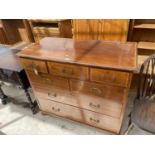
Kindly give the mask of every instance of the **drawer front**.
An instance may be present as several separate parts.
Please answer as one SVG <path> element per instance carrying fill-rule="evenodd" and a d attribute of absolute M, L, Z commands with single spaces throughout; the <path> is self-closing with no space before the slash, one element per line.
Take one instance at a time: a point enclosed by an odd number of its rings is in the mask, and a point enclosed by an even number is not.
<path fill-rule="evenodd" d="M 91 111 L 105 115 L 111 116 L 113 117 L 120 118 L 122 109 L 122 104 L 118 103 L 119 102 L 109 100 L 101 97 L 96 97 L 88 95 L 77 93 L 75 93 L 74 97 L 76 100 L 76 102 L 71 102 L 71 104 L 75 105 L 73 106 L 77 106 L 84 109 L 91 110 Z"/>
<path fill-rule="evenodd" d="M 103 114 L 114 117 L 119 118 L 121 114 L 122 106 L 123 105 L 116 102 L 112 102 L 106 99 L 99 97 L 94 97 L 82 94 L 76 93 L 75 93 L 71 95 L 69 91 L 68 92 L 64 90 L 65 91 L 58 89 L 51 89 L 47 90 L 39 89 L 35 89 L 35 92 L 36 96 L 46 99 L 59 102 L 70 105 L 80 108 L 90 110 L 98 113 Z"/>
<path fill-rule="evenodd" d="M 87 82 L 75 80 L 70 80 L 71 90 L 73 92 L 75 92 L 89 95 L 94 96 L 98 96 L 102 97 L 107 100 L 112 102 L 116 102 L 120 104 L 124 103 L 125 97 L 127 93 L 127 89 L 122 87 L 112 86 L 104 84 L 99 84 L 91 82 Z"/>
<path fill-rule="evenodd" d="M 67 105 L 53 101 L 47 100 L 40 98 L 38 99 L 39 103 L 39 106 L 42 111 L 54 114 L 68 118 L 72 119 L 76 119 L 77 120 L 82 121 L 82 119 L 81 110 L 72 106 Z"/>
<path fill-rule="evenodd" d="M 61 89 L 69 90 L 69 84 L 68 79 L 63 78 L 59 77 L 56 77 L 51 75 L 45 74 L 41 74 L 37 75 L 33 72 L 29 71 L 27 71 L 27 74 L 34 88 L 43 89 L 43 90 L 54 89 L 58 88 Z"/>
<path fill-rule="evenodd" d="M 90 71 L 90 77 L 91 81 L 105 83 L 116 85 L 126 87 L 128 87 L 129 79 L 129 73 L 120 71 L 115 71 L 103 69 L 99 69 L 91 68 Z"/>
<path fill-rule="evenodd" d="M 119 119 L 114 118 L 103 115 L 97 113 L 82 109 L 71 106 L 56 102 L 42 99 L 40 97 L 39 102 L 39 106 L 42 111 L 46 112 L 60 116 L 74 120 L 76 120 L 90 125 L 104 129 L 110 130 L 111 131 L 116 132 L 118 133 L 120 128 L 120 124 Z"/>
<path fill-rule="evenodd" d="M 50 74 L 55 75 L 66 77 L 76 78 L 85 80 L 88 79 L 88 67 L 85 67 L 76 65 L 64 64 L 60 63 L 48 62 L 48 65 Z"/>
<path fill-rule="evenodd" d="M 74 97 L 70 95 L 70 92 L 65 89 L 66 90 L 56 88 L 52 89 L 53 88 L 48 89 L 44 90 L 46 89 L 35 88 L 37 87 L 33 88 L 35 89 L 35 92 L 36 96 L 41 97 L 41 98 L 50 100 L 60 102 L 71 105 L 77 105 L 77 103 Z"/>
<path fill-rule="evenodd" d="M 32 71 L 37 75 L 40 73 L 48 73 L 45 61 L 35 60 L 31 59 L 27 59 L 21 58 L 20 59 L 25 69 L 28 70 Z"/>

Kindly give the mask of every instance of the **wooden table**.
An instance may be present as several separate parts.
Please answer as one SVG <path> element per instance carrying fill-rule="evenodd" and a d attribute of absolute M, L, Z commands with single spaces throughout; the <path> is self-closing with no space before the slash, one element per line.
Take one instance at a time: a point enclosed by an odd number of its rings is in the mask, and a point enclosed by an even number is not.
<path fill-rule="evenodd" d="M 7 82 L 22 86 L 22 87 L 25 91 L 28 100 L 29 105 L 33 112 L 34 113 L 36 112 L 35 107 L 36 107 L 34 103 L 33 103 L 29 94 L 28 89 L 30 85 L 25 72 L 22 65 L 19 60 L 20 59 L 16 56 L 16 52 L 20 51 L 16 49 L 10 49 L 10 46 L 0 45 L 0 81 Z M 2 104 L 6 104 L 8 99 L 8 96 L 5 95 L 1 87 L 2 84 L 0 82 L 0 97 L 2 101 Z"/>
<path fill-rule="evenodd" d="M 85 41 L 76 41 L 71 39 L 59 38 L 45 38 L 41 40 L 40 44 L 35 44 L 29 48 L 25 49 L 17 54 L 19 57 L 25 69 L 29 79 L 39 106 L 42 112 L 48 114 L 55 115 L 85 123 L 95 127 L 108 130 L 117 133 L 121 132 L 120 131 L 127 101 L 133 71 L 137 69 L 137 54 L 136 43 L 126 43 L 102 41 L 91 40 Z"/>

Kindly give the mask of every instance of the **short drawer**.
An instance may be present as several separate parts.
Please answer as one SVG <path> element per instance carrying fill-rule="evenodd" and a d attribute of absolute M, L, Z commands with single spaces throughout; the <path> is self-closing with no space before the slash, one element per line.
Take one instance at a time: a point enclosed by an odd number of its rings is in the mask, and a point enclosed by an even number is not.
<path fill-rule="evenodd" d="M 62 89 L 69 90 L 69 84 L 68 79 L 60 77 L 53 76 L 48 74 L 44 74 L 42 73 L 38 75 L 37 76 L 34 72 L 30 71 L 27 71 L 27 74 L 34 88 L 42 89 L 44 90 L 48 89 L 47 90 L 52 88 L 54 89 L 58 88 Z"/>
<path fill-rule="evenodd" d="M 75 119 L 81 121 L 83 120 L 81 113 L 81 110 L 79 108 L 75 108 L 75 107 L 64 104 L 57 102 L 45 99 L 39 98 L 38 97 L 39 105 L 39 106 L 42 111 L 54 114 L 68 118 L 73 119 Z"/>
<path fill-rule="evenodd" d="M 114 71 L 105 69 L 101 69 L 91 68 L 90 71 L 90 77 L 91 81 L 105 83 L 116 85 L 121 86 L 128 87 L 129 83 L 129 75 L 131 75 L 127 72 L 119 71 Z"/>
<path fill-rule="evenodd" d="M 32 71 L 37 75 L 40 73 L 48 73 L 45 61 L 36 60 L 30 59 L 20 58 L 21 61 L 25 69 L 28 70 Z"/>
<path fill-rule="evenodd" d="M 74 97 L 70 95 L 69 91 L 66 89 L 65 90 L 56 88 L 52 89 L 53 88 L 47 89 L 41 89 L 37 87 L 33 88 L 35 89 L 35 95 L 44 99 L 46 99 L 59 102 L 66 103 L 64 104 L 76 105 L 75 101 L 76 101 Z"/>
<path fill-rule="evenodd" d="M 74 120 L 78 121 L 91 125 L 95 127 L 99 127 L 100 128 L 105 129 L 118 133 L 120 128 L 120 124 L 119 119 L 103 115 L 93 112 L 75 107 L 71 106 L 56 102 L 52 101 L 46 100 L 39 98 L 39 106 L 42 111 L 57 115 L 63 117 Z"/>
<path fill-rule="evenodd" d="M 93 96 L 98 96 L 103 97 L 103 98 L 108 100 L 108 101 L 120 103 L 120 104 L 124 103 L 125 97 L 127 92 L 127 88 L 114 86 L 104 84 L 100 84 L 92 82 L 86 82 L 78 80 L 70 80 L 71 90 L 73 92 L 85 94 Z"/>
<path fill-rule="evenodd" d="M 64 64 L 60 63 L 48 62 L 48 66 L 50 74 L 55 75 L 66 77 L 81 79 L 86 80 L 84 79 L 88 79 L 88 67 L 79 66 L 79 65 Z"/>

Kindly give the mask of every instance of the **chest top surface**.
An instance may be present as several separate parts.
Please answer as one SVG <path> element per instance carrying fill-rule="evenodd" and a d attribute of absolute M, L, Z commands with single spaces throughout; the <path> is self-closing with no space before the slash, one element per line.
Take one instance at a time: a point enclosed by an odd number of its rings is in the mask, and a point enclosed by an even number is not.
<path fill-rule="evenodd" d="M 11 48 L 1 45 L 0 46 L 0 69 L 3 69 L 12 71 L 21 72 L 19 71 L 23 70 L 22 64 L 20 63 L 19 59 L 16 55 L 17 51 L 20 51 L 15 49 L 9 49 Z"/>
<path fill-rule="evenodd" d="M 61 38 L 52 38 L 49 37 L 42 39 L 39 44 L 35 44 L 21 51 L 17 54 L 20 57 L 31 58 L 45 60 L 61 62 L 65 62 L 75 64 L 79 64 L 89 66 L 108 68 L 125 70 L 130 71 L 136 70 L 137 66 L 137 45 L 138 44 L 129 42 L 125 43 L 117 42 L 105 41 L 93 40 L 83 41 L 79 41 L 71 39 Z"/>

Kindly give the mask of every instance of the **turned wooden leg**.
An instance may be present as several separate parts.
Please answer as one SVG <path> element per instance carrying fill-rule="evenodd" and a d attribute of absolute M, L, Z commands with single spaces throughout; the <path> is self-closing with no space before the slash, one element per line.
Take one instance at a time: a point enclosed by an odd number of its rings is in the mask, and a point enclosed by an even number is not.
<path fill-rule="evenodd" d="M 26 95 L 29 102 L 27 103 L 29 103 L 29 107 L 30 107 L 34 115 L 35 114 L 38 112 L 37 103 L 36 101 L 33 102 L 27 89 L 24 89 Z"/>
<path fill-rule="evenodd" d="M 3 86 L 0 84 L 0 99 L 2 100 L 2 104 L 5 104 L 3 105 L 7 104 L 7 100 L 8 98 L 4 93 L 1 87 Z"/>

